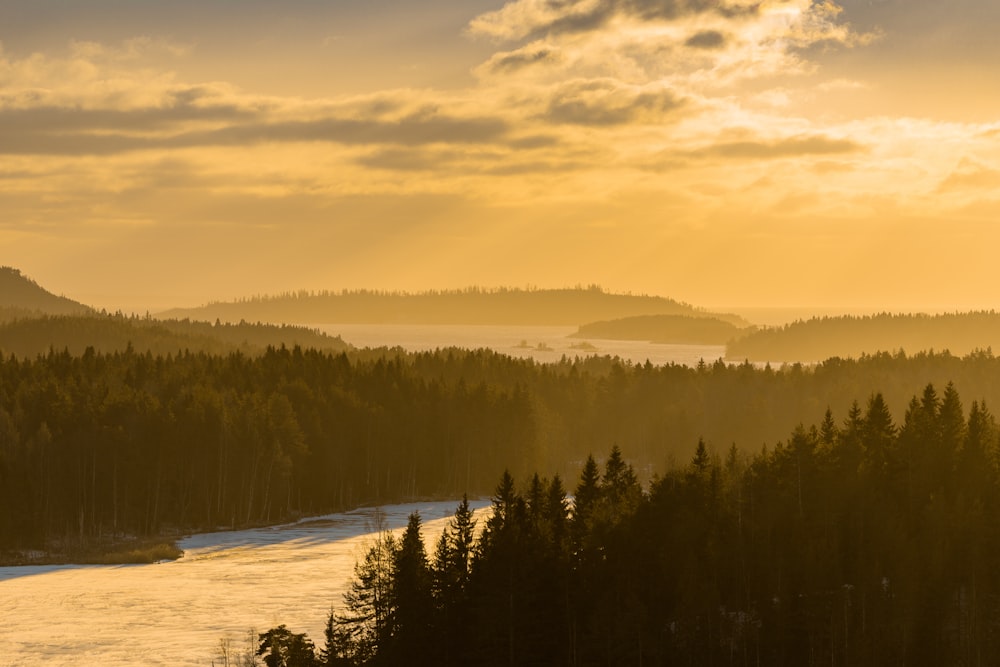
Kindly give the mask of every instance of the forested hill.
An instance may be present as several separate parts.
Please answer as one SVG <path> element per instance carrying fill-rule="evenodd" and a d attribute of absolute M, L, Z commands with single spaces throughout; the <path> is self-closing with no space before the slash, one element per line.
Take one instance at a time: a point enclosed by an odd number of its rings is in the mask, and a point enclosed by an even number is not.
<path fill-rule="evenodd" d="M 990 348 L 1000 349 L 1000 313 L 990 311 L 935 315 L 913 314 L 882 314 L 860 317 L 849 316 L 816 318 L 792 323 L 779 328 L 762 329 L 730 342 L 727 347 L 727 358 L 735 360 L 812 362 L 835 357 L 857 357 L 878 352 L 945 350 L 959 356 Z"/>
<path fill-rule="evenodd" d="M 682 315 L 642 315 L 607 321 L 592 322 L 581 326 L 571 337 L 578 338 L 588 338 L 647 341 L 657 343 L 723 345 L 742 333 L 742 330 L 731 322 L 712 317 L 693 317 Z"/>
<path fill-rule="evenodd" d="M 40 314 L 54 314 L 58 315 L 81 314 L 92 312 L 91 308 L 68 298 L 52 294 L 14 268 L 7 266 L 0 266 L 0 322 L 22 317 L 36 316 Z"/>
<path fill-rule="evenodd" d="M 478 523 L 464 501 L 443 534 L 422 532 L 420 515 L 413 514 L 401 539 L 383 532 L 359 561 L 342 604 L 328 615 L 321 665 L 434 665 L 443 667 L 512 665 L 885 666 L 1000 665 L 1000 640 L 994 620 L 1000 617 L 1000 475 L 995 418 L 974 399 L 967 409 L 953 386 L 928 386 L 911 400 L 904 416 L 892 417 L 879 393 L 858 404 L 841 420 L 828 413 L 811 427 L 797 426 L 783 442 L 748 456 L 732 448 L 725 457 L 713 457 L 703 444 L 644 489 L 617 447 L 600 466 L 592 457 L 572 479 L 502 476 L 492 496 L 492 512 Z M 281 626 L 258 636 L 267 664 L 296 647 L 311 658 L 310 639 Z"/>
<path fill-rule="evenodd" d="M 643 477 L 687 455 L 701 436 L 713 452 L 724 452 L 733 444 L 749 453 L 782 439 L 795 424 L 816 422 L 828 407 L 839 420 L 850 413 L 852 401 L 881 392 L 894 416 L 905 415 L 909 399 L 930 383 L 942 388 L 952 381 L 962 396 L 992 407 L 1000 404 L 1000 360 L 986 353 L 959 359 L 949 355 L 879 356 L 852 361 L 833 360 L 812 368 L 793 366 L 779 371 L 718 363 L 698 367 L 631 365 L 600 357 L 550 364 L 515 359 L 487 351 L 447 350 L 422 354 L 325 353 L 297 348 L 272 348 L 258 356 L 184 353 L 161 357 L 131 349 L 111 354 L 54 352 L 28 360 L 0 357 L 0 551 L 121 535 L 201 527 L 240 526 L 371 503 L 419 497 L 487 494 L 505 467 L 520 476 L 533 469 L 575 478 L 586 455 L 617 443 Z"/>
<path fill-rule="evenodd" d="M 410 324 L 576 325 L 588 322 L 638 315 L 669 314 L 693 317 L 715 317 L 741 327 L 749 324 L 737 315 L 711 313 L 665 297 L 609 293 L 597 287 L 566 289 L 470 289 L 416 293 L 371 291 L 365 290 L 333 292 L 300 292 L 249 298 L 231 302 L 217 302 L 199 308 L 171 310 L 161 314 L 165 317 L 229 321 L 258 321 L 306 324 L 337 323 Z"/>
<path fill-rule="evenodd" d="M 0 356 L 13 355 L 22 358 L 31 358 L 46 353 L 51 349 L 81 355 L 89 348 L 102 353 L 120 352 L 130 349 L 164 356 L 184 351 L 223 354 L 237 351 L 250 355 L 262 354 L 268 347 L 307 347 L 329 352 L 341 352 L 351 347 L 340 338 L 302 327 L 265 324 L 214 324 L 184 320 L 161 320 L 116 314 L 95 313 L 87 315 L 41 315 L 0 323 Z"/>

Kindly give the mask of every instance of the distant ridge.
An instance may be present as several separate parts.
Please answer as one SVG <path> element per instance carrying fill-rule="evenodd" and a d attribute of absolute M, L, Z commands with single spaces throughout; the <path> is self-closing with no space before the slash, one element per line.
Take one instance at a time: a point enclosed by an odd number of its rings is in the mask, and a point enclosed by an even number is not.
<path fill-rule="evenodd" d="M 90 349 L 102 353 L 122 352 L 131 349 L 141 353 L 149 352 L 155 355 L 175 354 L 182 351 L 226 354 L 237 351 L 250 355 L 263 354 L 268 347 L 311 348 L 334 354 L 352 348 L 340 338 L 307 328 L 242 322 L 223 323 L 194 322 L 187 320 L 165 320 L 100 312 L 65 297 L 55 296 L 13 267 L 0 267 L 0 356 L 35 357 L 51 350 L 79 355 Z"/>
<path fill-rule="evenodd" d="M 616 320 L 595 322 L 582 325 L 576 333 L 570 335 L 574 338 L 587 338 L 648 341 L 653 343 L 723 345 L 748 330 L 714 317 L 693 317 L 682 315 L 641 315 Z"/>
<path fill-rule="evenodd" d="M 0 356 L 12 355 L 28 359 L 46 353 L 51 349 L 81 356 L 89 348 L 98 353 L 108 354 L 132 349 L 137 352 L 163 356 L 184 351 L 223 355 L 238 351 L 251 356 L 263 354 L 268 347 L 311 348 L 330 353 L 344 352 L 352 347 L 339 338 L 301 327 L 243 323 L 233 324 L 215 324 L 182 320 L 162 320 L 117 314 L 94 313 L 86 315 L 41 315 L 0 324 Z"/>
<path fill-rule="evenodd" d="M 258 296 L 230 302 L 215 302 L 199 308 L 168 310 L 159 316 L 227 322 L 252 321 L 293 324 L 413 324 L 459 325 L 463 324 L 576 326 L 589 322 L 641 315 L 682 315 L 699 318 L 714 318 L 745 328 L 749 323 L 737 315 L 712 313 L 672 299 L 656 296 L 609 293 L 596 286 L 559 289 L 471 288 L 460 290 L 415 293 L 370 291 L 312 292 L 303 291 L 272 296 Z"/>
<path fill-rule="evenodd" d="M 79 315 L 93 312 L 92 308 L 68 298 L 52 294 L 24 275 L 19 270 L 9 266 L 0 266 L 0 321 L 18 318 L 42 315 Z"/>
<path fill-rule="evenodd" d="M 816 362 L 834 357 L 855 358 L 880 352 L 906 352 L 947 351 L 956 356 L 963 356 L 973 352 L 1000 349 L 1000 314 L 991 310 L 937 315 L 883 313 L 864 317 L 848 316 L 815 318 L 797 321 L 782 327 L 761 329 L 728 343 L 726 356 L 729 360 Z"/>

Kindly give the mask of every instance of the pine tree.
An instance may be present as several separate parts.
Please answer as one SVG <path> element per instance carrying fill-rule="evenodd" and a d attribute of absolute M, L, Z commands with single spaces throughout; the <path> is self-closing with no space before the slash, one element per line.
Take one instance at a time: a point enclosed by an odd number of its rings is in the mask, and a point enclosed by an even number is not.
<path fill-rule="evenodd" d="M 895 441 L 896 430 L 889 410 L 881 393 L 875 393 L 869 400 L 862 427 L 863 457 L 863 465 L 871 474 L 884 477 L 893 472 L 896 464 Z"/>
<path fill-rule="evenodd" d="M 956 463 L 956 458 L 966 439 L 966 425 L 962 403 L 954 384 L 949 381 L 942 396 L 939 418 L 939 425 L 940 441 L 934 463 L 940 474 L 945 472 L 949 478 L 954 471 Z"/>
<path fill-rule="evenodd" d="M 827 406 L 820 428 L 820 442 L 827 451 L 831 451 L 835 447 L 839 437 L 839 431 L 833 418 L 831 409 Z"/>
<path fill-rule="evenodd" d="M 262 656 L 267 667 L 313 667 L 317 664 L 313 643 L 304 633 L 300 634 L 293 633 L 284 624 L 259 635 L 259 647 L 256 654 Z"/>
<path fill-rule="evenodd" d="M 430 654 L 429 639 L 433 609 L 431 574 L 424 546 L 419 513 L 413 512 L 408 519 L 408 525 L 392 556 L 392 584 L 390 591 L 388 633 L 392 642 L 385 653 L 390 664 L 397 664 L 405 658 L 406 663 L 411 665 L 434 664 L 434 657 Z"/>
<path fill-rule="evenodd" d="M 580 550 L 583 546 L 590 531 L 590 525 L 595 507 L 600 497 L 600 477 L 597 464 L 592 455 L 588 455 L 581 474 L 580 480 L 575 490 L 571 528 L 571 532 L 575 549 Z"/>
<path fill-rule="evenodd" d="M 398 548 L 394 537 L 390 532 L 382 530 L 377 535 L 374 542 L 367 551 L 364 560 L 356 563 L 354 577 L 344 595 L 345 612 L 335 616 L 333 634 L 336 640 L 336 658 L 346 660 L 353 664 L 363 664 L 372 659 L 388 642 L 390 636 L 391 604 L 391 592 L 394 556 Z"/>

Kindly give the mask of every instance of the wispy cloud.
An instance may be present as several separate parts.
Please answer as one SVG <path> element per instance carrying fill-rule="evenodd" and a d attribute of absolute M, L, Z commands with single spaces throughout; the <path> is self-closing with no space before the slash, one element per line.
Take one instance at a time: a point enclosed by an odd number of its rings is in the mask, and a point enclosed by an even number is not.
<path fill-rule="evenodd" d="M 694 34 L 685 40 L 684 45 L 692 48 L 705 49 L 719 49 L 726 45 L 726 36 L 722 33 L 716 30 L 703 30 Z"/>
<path fill-rule="evenodd" d="M 547 122 L 594 126 L 611 126 L 642 122 L 661 124 L 668 122 L 668 115 L 682 105 L 682 101 L 670 90 L 647 88 L 629 88 L 609 79 L 591 79 L 571 82 L 553 89 L 547 108 L 542 116 Z"/>
<path fill-rule="evenodd" d="M 975 192 L 983 193 L 996 191 L 1000 186 L 1000 170 L 964 157 L 955 170 L 950 173 L 941 182 L 937 189 L 940 193 L 953 193 L 960 192 L 964 193 Z"/>
<path fill-rule="evenodd" d="M 616 19 L 623 18 L 645 21 L 672 20 L 684 16 L 713 13 L 726 18 L 758 13 L 760 6 L 758 2 L 703 0 L 515 0 L 504 5 L 502 9 L 483 15 L 470 22 L 470 30 L 474 33 L 505 40 L 515 40 L 542 33 L 556 34 L 595 31 L 603 28 Z"/>
<path fill-rule="evenodd" d="M 687 153 L 690 157 L 703 158 L 716 158 L 738 160 L 763 160 L 809 156 L 826 156 L 860 152 L 865 148 L 857 142 L 845 139 L 834 139 L 820 135 L 813 136 L 798 136 L 772 141 L 744 141 L 720 143 Z"/>
<path fill-rule="evenodd" d="M 241 249 L 272 248 L 269 233 L 299 233 L 310 249 L 349 240 L 364 258 L 379 255 L 362 228 L 373 225 L 399 245 L 398 263 L 428 226 L 486 252 L 497 245 L 515 252 L 537 242 L 535 269 L 542 271 L 559 240 L 572 238 L 580 250 L 580 272 L 592 270 L 605 247 L 642 248 L 646 270 L 623 259 L 608 275 L 659 275 L 667 255 L 681 268 L 698 247 L 707 263 L 717 256 L 772 252 L 779 235 L 791 232 L 823 252 L 828 246 L 854 252 L 846 233 L 901 220 L 947 217 L 954 225 L 980 223 L 999 181 L 1000 149 L 994 113 L 985 123 L 936 119 L 928 113 L 887 113 L 862 107 L 885 93 L 885 80 L 869 77 L 865 54 L 892 49 L 895 22 L 873 20 L 885 7 L 863 7 L 859 26 L 832 0 L 511 0 L 498 9 L 470 19 L 464 34 L 477 56 L 458 77 L 441 77 L 441 84 L 405 87 L 371 84 L 367 93 L 340 93 L 333 85 L 308 85 L 343 69 L 366 65 L 349 59 L 359 37 L 338 24 L 336 43 L 317 37 L 312 60 L 259 66 L 304 83 L 294 93 L 257 90 L 254 77 L 226 77 L 218 63 L 204 76 L 179 66 L 210 54 L 213 44 L 145 37 L 113 44 L 82 40 L 56 49 L 0 53 L 0 222 L 5 230 L 33 230 L 19 239 L 58 237 L 97 245 L 96 221 L 144 221 L 129 233 L 161 241 L 177 228 L 248 229 Z M 338 258 L 362 271 L 366 263 L 344 252 Z M 429 275 L 445 271 L 428 259 Z M 316 272 L 327 265 L 316 250 Z M 394 262 L 371 260 L 389 271 Z M 425 71 L 442 64 L 420 61 Z M 392 63 L 393 72 L 413 63 Z"/>

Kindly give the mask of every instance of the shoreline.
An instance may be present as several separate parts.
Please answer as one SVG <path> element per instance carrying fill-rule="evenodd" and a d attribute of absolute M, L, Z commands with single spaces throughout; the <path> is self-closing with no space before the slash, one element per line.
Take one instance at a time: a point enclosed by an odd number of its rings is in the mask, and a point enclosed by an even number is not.
<path fill-rule="evenodd" d="M 273 522 L 260 522 L 237 527 L 200 528 L 181 531 L 165 531 L 159 534 L 140 538 L 125 538 L 117 540 L 96 541 L 63 549 L 44 550 L 38 549 L 28 549 L 0 551 L 0 567 L 115 565 L 134 565 L 151 564 L 177 560 L 184 556 L 184 551 L 177 546 L 179 541 L 193 536 L 215 533 L 233 533 L 241 531 L 293 525 L 297 523 L 336 514 L 349 513 L 357 510 L 395 504 L 454 501 L 459 503 L 461 498 L 428 496 L 395 500 L 379 503 L 362 503 L 352 507 L 334 509 L 320 513 L 289 517 Z M 485 500 L 485 496 L 471 496 L 470 500 Z"/>

